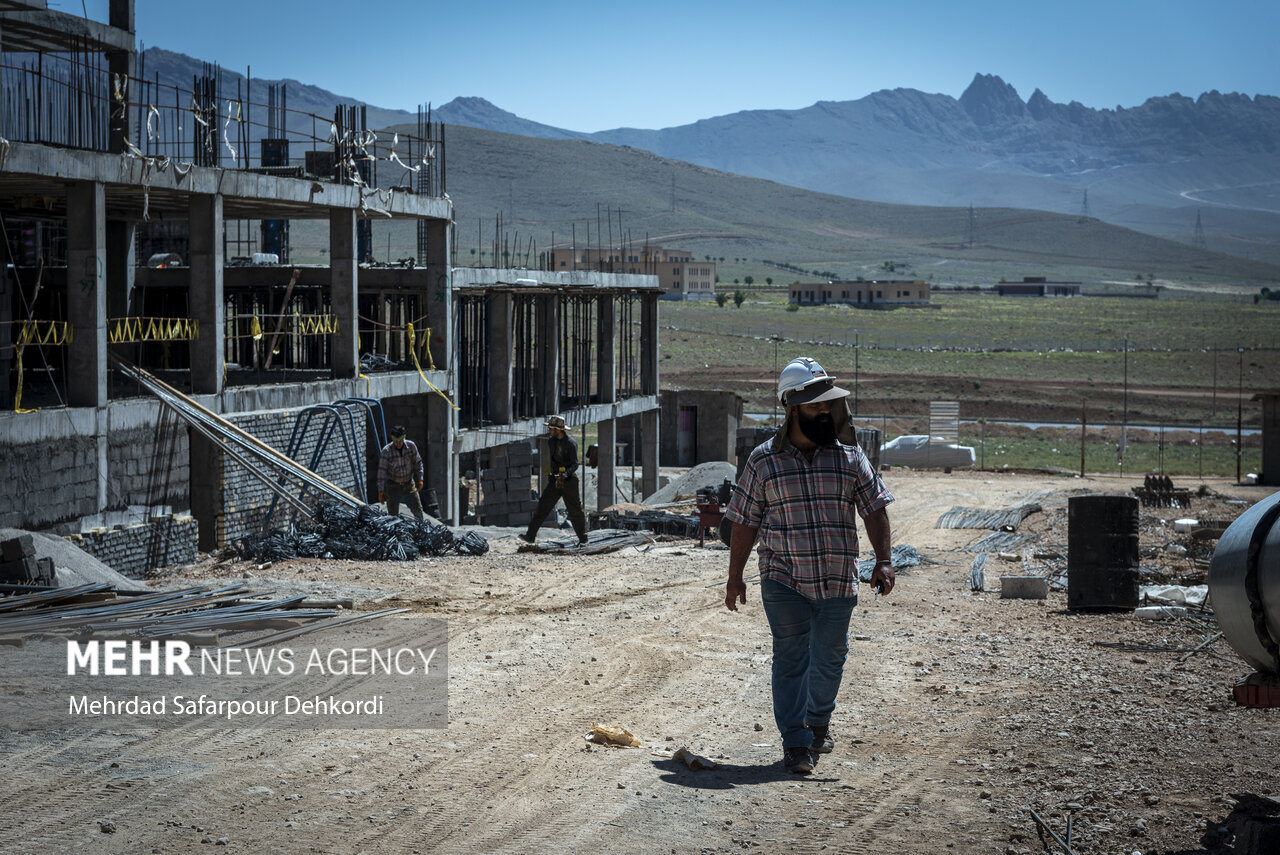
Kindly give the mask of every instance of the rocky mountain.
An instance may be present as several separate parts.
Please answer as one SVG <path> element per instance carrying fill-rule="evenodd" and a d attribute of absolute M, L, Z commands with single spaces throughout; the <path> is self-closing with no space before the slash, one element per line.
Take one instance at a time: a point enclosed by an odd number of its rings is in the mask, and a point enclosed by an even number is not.
<path fill-rule="evenodd" d="M 1076 102 L 1057 104 L 1038 89 L 1026 100 L 998 76 L 978 73 L 959 99 L 910 89 L 883 90 L 851 101 L 823 101 L 799 110 L 748 110 L 663 129 L 620 128 L 589 134 L 549 126 L 514 115 L 479 97 L 457 98 L 433 110 L 433 118 L 451 124 L 551 140 L 578 139 L 644 149 L 661 156 L 723 171 L 865 200 L 918 205 L 1028 208 L 1094 217 L 1151 234 L 1261 260 L 1280 261 L 1280 98 L 1207 92 L 1194 99 L 1177 94 L 1154 97 L 1136 108 L 1094 109 Z M 287 83 L 289 108 L 329 117 L 335 105 L 361 102 L 293 81 L 253 81 L 252 100 L 265 103 L 267 83 Z M 151 47 L 143 55 L 144 72 L 187 87 L 202 62 Z M 375 128 L 413 123 L 414 113 L 369 106 L 368 123 Z M 223 69 L 224 87 L 232 91 L 244 76 Z"/>
<path fill-rule="evenodd" d="M 910 89 L 883 90 L 852 101 L 822 101 L 804 109 L 744 111 L 659 130 L 622 128 L 585 135 L 545 126 L 516 130 L 510 114 L 479 98 L 467 98 L 465 115 L 451 102 L 439 110 L 460 124 L 554 139 L 577 138 L 644 149 L 665 157 L 729 172 L 865 200 L 921 205 L 1029 208 L 1094 217 L 1159 236 L 1259 259 L 1280 260 L 1280 179 L 1280 98 L 1207 92 L 1194 99 L 1178 94 L 1154 97 L 1138 107 L 1098 110 L 1076 102 L 1057 104 L 1038 89 L 1026 100 L 998 76 L 978 74 L 959 99 Z"/>
<path fill-rule="evenodd" d="M 1193 240 L 1197 213 L 1208 237 L 1234 244 L 1227 251 L 1248 251 L 1247 244 L 1274 234 L 1280 223 L 1280 204 L 1274 196 L 1280 164 L 1280 98 L 1208 92 L 1194 99 L 1177 94 L 1154 98 L 1137 107 L 1096 110 L 1075 102 L 1059 105 L 1037 89 L 1026 102 L 998 76 L 978 74 L 959 99 L 906 89 L 877 92 L 855 101 L 821 102 L 800 110 L 766 110 L 742 112 L 657 131 L 618 129 L 590 135 L 593 140 L 643 147 L 667 157 L 816 190 L 871 200 L 913 204 L 1023 207 L 1093 216 L 1174 239 Z"/>

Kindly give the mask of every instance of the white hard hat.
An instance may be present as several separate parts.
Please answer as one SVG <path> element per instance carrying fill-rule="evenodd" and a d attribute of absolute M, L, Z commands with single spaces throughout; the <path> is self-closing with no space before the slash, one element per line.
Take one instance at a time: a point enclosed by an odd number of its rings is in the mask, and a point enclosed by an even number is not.
<path fill-rule="evenodd" d="M 848 396 L 849 392 L 834 385 L 835 377 L 829 376 L 819 363 L 809 357 L 797 357 L 785 366 L 779 376 L 777 389 L 779 402 L 787 406 L 792 406 L 831 400 Z"/>

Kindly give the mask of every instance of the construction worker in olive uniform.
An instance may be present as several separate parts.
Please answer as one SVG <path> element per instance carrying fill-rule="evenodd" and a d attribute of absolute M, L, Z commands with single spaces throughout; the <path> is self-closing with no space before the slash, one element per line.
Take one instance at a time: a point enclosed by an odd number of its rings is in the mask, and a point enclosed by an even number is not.
<path fill-rule="evenodd" d="M 529 543 L 534 542 L 537 530 L 560 499 L 564 500 L 569 519 L 577 535 L 580 547 L 588 542 L 587 526 L 579 491 L 577 445 L 567 433 L 565 419 L 559 416 L 551 416 L 546 421 L 549 438 L 550 476 L 543 489 L 537 506 L 526 533 L 519 538 Z"/>

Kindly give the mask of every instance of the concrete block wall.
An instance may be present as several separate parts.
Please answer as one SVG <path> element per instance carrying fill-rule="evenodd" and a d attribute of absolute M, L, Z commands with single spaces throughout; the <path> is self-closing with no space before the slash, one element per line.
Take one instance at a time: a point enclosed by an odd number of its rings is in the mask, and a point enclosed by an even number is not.
<path fill-rule="evenodd" d="M 490 450 L 490 465 L 480 473 L 480 490 L 483 502 L 477 509 L 478 515 L 483 524 L 499 526 L 522 526 L 527 525 L 536 507 L 537 499 L 531 485 L 538 463 L 536 442 L 521 441 Z"/>
<path fill-rule="evenodd" d="M 41 429 L 21 432 L 38 436 L 16 436 L 13 441 L 0 445 L 0 505 L 0 526 L 36 530 L 72 523 L 105 510 L 118 512 L 132 505 L 166 505 L 180 509 L 189 508 L 189 444 L 187 428 L 177 426 L 165 441 L 173 444 L 173 456 L 165 454 L 161 463 L 167 470 L 154 473 L 158 435 L 154 422 L 109 432 L 106 445 L 106 508 L 98 508 L 98 447 L 96 438 L 83 432 L 65 436 L 67 425 L 43 412 L 10 418 L 29 418 L 64 431 L 64 435 L 39 436 Z"/>
<path fill-rule="evenodd" d="M 219 543 L 229 544 L 249 534 L 258 535 L 263 531 L 273 494 L 269 488 L 233 459 L 224 456 L 221 475 L 222 493 L 221 509 L 215 520 Z M 282 453 L 286 453 L 299 410 L 278 410 L 230 416 L 229 421 Z M 329 440 L 321 461 L 316 468 L 318 474 L 356 496 L 360 496 L 346 453 L 346 447 L 335 429 Z M 324 422 L 319 415 L 312 417 L 300 449 L 293 457 L 304 465 L 308 465 L 318 443 Z M 364 416 L 356 420 L 354 451 L 362 476 L 367 458 L 367 435 Z M 291 508 L 278 502 L 272 527 L 286 527 L 292 515 Z M 342 424 L 345 432 L 347 423 L 344 416 Z"/>
<path fill-rule="evenodd" d="M 155 428 L 147 427 L 112 432 L 109 437 L 107 454 L 111 485 L 107 491 L 112 505 L 121 500 L 128 505 L 165 505 L 181 510 L 189 509 L 190 458 L 189 429 L 185 424 L 174 425 L 169 421 L 169 436 L 161 437 Z"/>
<path fill-rule="evenodd" d="M 6 485 L 0 493 L 0 526 L 38 530 L 95 513 L 97 509 L 97 457 L 95 440 L 91 437 L 75 436 L 44 442 L 8 444 L 0 451 L 0 483 Z"/>
<path fill-rule="evenodd" d="M 139 579 L 147 578 L 154 569 L 192 563 L 198 559 L 198 524 L 190 515 L 185 513 L 170 515 L 133 525 L 96 529 L 79 534 L 67 536 L 66 539 L 123 575 Z"/>

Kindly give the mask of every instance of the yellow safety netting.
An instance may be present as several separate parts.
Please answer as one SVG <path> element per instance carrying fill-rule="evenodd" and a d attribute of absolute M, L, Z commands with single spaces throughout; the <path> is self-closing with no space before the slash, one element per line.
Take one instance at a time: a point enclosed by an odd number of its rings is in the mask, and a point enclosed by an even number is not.
<path fill-rule="evenodd" d="M 111 344 L 128 343 L 190 341 L 199 339 L 199 323 L 197 319 L 183 318 L 162 318 L 127 317 L 109 320 L 109 340 Z"/>
<path fill-rule="evenodd" d="M 452 402 L 446 393 L 441 390 L 427 379 L 418 358 L 415 337 L 414 325 L 410 323 L 406 325 L 409 346 L 408 349 L 422 380 L 433 390 L 438 394 L 455 410 L 461 410 L 458 406 Z M 435 371 L 433 357 L 431 356 L 429 343 L 431 334 L 431 328 L 427 328 L 422 340 L 424 349 L 428 358 L 430 370 Z"/>
<path fill-rule="evenodd" d="M 28 344 L 59 346 L 70 344 L 73 339 L 73 327 L 68 322 L 27 320 L 22 322 L 15 341 L 17 379 L 14 403 L 14 412 L 20 414 L 36 412 L 39 408 L 23 408 L 21 404 L 24 385 L 23 351 Z"/>
<path fill-rule="evenodd" d="M 294 319 L 293 335 L 327 335 L 338 334 L 340 330 L 338 318 L 333 315 L 296 315 Z"/>
<path fill-rule="evenodd" d="M 18 346 L 24 346 L 29 344 L 46 345 L 62 345 L 71 343 L 73 337 L 72 332 L 72 327 L 68 322 L 27 320 L 22 322 L 15 341 Z"/>

